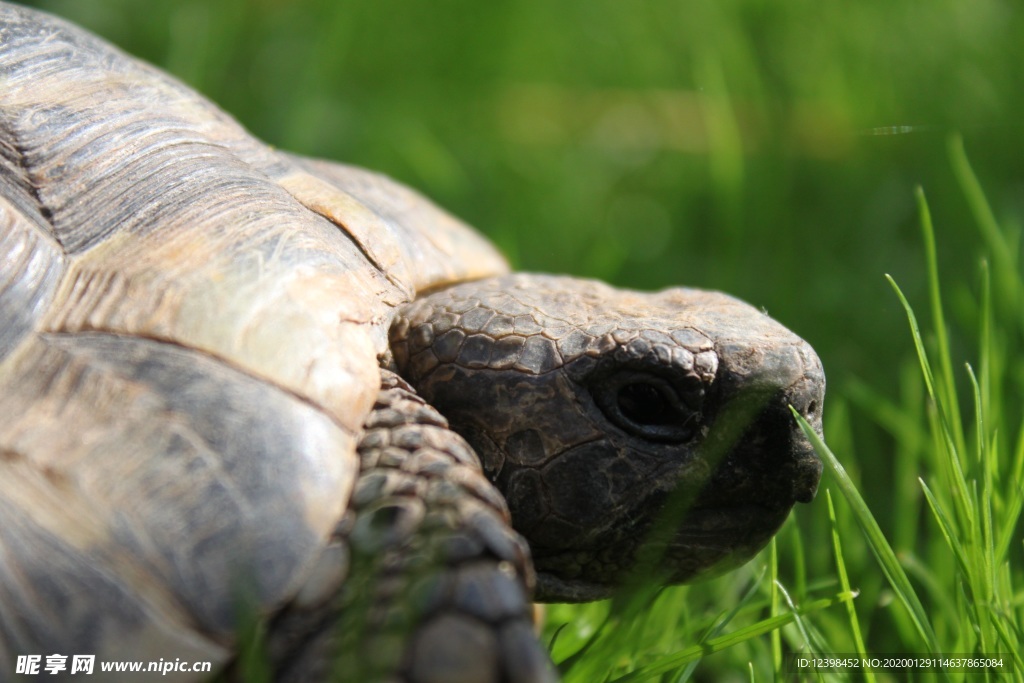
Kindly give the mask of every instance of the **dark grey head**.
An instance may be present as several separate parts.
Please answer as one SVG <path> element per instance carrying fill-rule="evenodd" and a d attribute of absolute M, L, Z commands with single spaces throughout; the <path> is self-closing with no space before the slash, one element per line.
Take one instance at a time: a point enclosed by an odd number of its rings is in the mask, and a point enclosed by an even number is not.
<path fill-rule="evenodd" d="M 403 310 L 392 327 L 391 343 L 398 369 L 480 454 L 487 474 L 507 498 L 515 527 L 529 541 L 538 575 L 538 600 L 577 601 L 604 598 L 642 565 L 669 583 L 683 582 L 723 572 L 752 558 L 781 526 L 795 502 L 811 501 L 822 469 L 788 409 L 791 404 L 820 432 L 825 380 L 820 362 L 810 346 L 759 310 L 721 293 L 679 288 L 650 294 L 615 289 L 598 282 L 562 277 L 521 274 L 462 284 L 424 297 Z"/>

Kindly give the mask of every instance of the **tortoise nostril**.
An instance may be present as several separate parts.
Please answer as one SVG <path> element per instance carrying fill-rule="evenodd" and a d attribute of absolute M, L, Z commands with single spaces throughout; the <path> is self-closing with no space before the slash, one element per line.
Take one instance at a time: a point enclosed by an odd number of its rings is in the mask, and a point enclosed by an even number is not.
<path fill-rule="evenodd" d="M 804 414 L 805 417 L 809 418 L 814 415 L 818 412 L 818 403 L 816 400 L 812 400 L 808 405 L 806 410 Z"/>

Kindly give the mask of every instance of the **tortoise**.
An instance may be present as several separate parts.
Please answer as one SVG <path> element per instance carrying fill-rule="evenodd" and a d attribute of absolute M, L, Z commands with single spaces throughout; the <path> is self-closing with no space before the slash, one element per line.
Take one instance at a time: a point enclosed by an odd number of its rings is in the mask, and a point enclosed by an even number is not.
<path fill-rule="evenodd" d="M 95 655 L 96 660 L 158 660 L 170 681 L 202 680 L 194 661 L 238 677 L 239 634 L 254 623 L 262 631 L 265 660 L 275 680 L 546 681 L 557 677 L 532 623 L 531 601 L 585 601 L 606 598 L 627 581 L 685 582 L 724 572 L 749 560 L 776 532 L 796 503 L 813 499 L 822 467 L 787 409 L 792 405 L 820 432 L 825 375 L 812 347 L 764 313 L 723 293 L 678 287 L 647 294 L 565 276 L 515 273 L 485 238 L 408 188 L 368 170 L 281 152 L 253 138 L 233 119 L 185 85 L 58 18 L 5 3 L 0 6 L 0 539 L 0 666 L 6 677 L 26 655 Z"/>

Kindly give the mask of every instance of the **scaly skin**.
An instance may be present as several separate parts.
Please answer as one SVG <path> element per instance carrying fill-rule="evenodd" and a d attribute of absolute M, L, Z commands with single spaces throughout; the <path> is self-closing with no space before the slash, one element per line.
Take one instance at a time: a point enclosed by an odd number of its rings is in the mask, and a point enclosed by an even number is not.
<path fill-rule="evenodd" d="M 280 681 L 328 680 L 332 674 L 346 681 L 398 680 L 409 683 L 543 683 L 557 678 L 532 628 L 530 599 L 534 581 L 525 541 L 509 527 L 509 513 L 503 498 L 484 477 L 478 459 L 462 438 L 448 429 L 444 418 L 387 369 L 382 374 L 382 388 L 359 445 L 360 471 L 350 510 L 339 526 L 305 592 L 270 625 L 272 653 Z"/>
<path fill-rule="evenodd" d="M 564 277 L 520 274 L 463 284 L 434 293 L 405 307 L 391 329 L 391 343 L 398 369 L 480 454 L 486 473 L 507 498 L 515 528 L 529 540 L 538 576 L 538 600 L 575 601 L 605 598 L 633 572 L 642 570 L 674 584 L 717 573 L 745 562 L 769 541 L 796 502 L 812 500 L 822 467 L 787 410 L 792 404 L 820 431 L 824 378 L 820 362 L 807 343 L 752 307 L 724 294 L 685 289 L 646 293 L 617 290 L 601 283 Z M 657 550 L 638 566 L 644 541 L 654 543 Z"/>

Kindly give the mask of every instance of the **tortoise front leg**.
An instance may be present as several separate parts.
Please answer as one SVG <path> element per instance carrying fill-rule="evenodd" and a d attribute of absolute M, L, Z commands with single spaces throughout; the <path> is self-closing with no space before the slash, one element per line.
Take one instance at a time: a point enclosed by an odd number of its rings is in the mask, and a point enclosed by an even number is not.
<path fill-rule="evenodd" d="M 534 584 L 526 542 L 511 529 L 509 513 L 502 497 L 484 477 L 477 456 L 461 437 L 448 429 L 446 420 L 393 373 L 383 370 L 382 389 L 359 445 L 361 468 L 350 508 L 307 588 L 271 626 L 270 643 L 279 678 L 290 682 L 311 680 L 503 683 L 555 681 L 557 677 L 532 628 L 530 595 Z M 316 603 L 315 595 L 345 577 L 326 605 Z"/>

